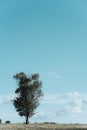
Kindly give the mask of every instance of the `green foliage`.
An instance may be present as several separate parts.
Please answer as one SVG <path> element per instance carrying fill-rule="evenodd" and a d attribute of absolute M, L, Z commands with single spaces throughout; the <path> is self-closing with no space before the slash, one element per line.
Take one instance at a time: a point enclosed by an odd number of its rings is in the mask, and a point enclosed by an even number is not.
<path fill-rule="evenodd" d="M 0 118 L 0 123 L 1 125 L 2 121 Z"/>
<path fill-rule="evenodd" d="M 23 72 L 19 72 L 21 73 L 17 73 L 14 77 L 14 80 L 15 78 L 18 84 L 18 88 L 15 91 L 15 92 L 18 96 L 13 100 L 13 105 L 15 106 L 17 113 L 18 111 L 20 116 L 24 116 L 26 120 L 26 124 L 28 124 L 28 118 L 32 117 L 35 113 L 34 113 L 36 108 L 37 108 L 39 104 L 39 100 L 42 95 L 43 95 L 42 92 L 41 87 L 42 89 L 42 83 L 43 82 L 39 81 L 39 74 L 33 74 L 29 76 L 28 76 Z"/>
<path fill-rule="evenodd" d="M 12 123 L 8 120 L 4 123 L 8 124 Z"/>

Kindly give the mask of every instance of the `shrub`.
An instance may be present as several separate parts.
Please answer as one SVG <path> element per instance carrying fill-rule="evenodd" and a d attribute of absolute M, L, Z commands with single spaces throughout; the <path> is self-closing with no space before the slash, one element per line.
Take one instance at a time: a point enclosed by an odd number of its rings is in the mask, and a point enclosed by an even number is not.
<path fill-rule="evenodd" d="M 8 124 L 12 123 L 8 120 L 4 123 Z"/>
<path fill-rule="evenodd" d="M 0 118 L 0 123 L 1 125 L 2 121 Z"/>

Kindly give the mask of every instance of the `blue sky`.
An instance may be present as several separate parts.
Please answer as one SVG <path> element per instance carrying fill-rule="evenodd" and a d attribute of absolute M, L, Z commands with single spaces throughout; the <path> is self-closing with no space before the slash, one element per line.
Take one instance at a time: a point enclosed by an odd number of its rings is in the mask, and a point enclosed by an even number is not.
<path fill-rule="evenodd" d="M 31 117 L 31 122 L 54 121 L 60 123 L 86 123 L 87 118 L 83 116 L 87 114 L 86 107 L 87 109 L 87 1 L 85 0 L 26 0 L 0 0 L 0 61 L 1 59 L 0 66 L 0 72 L 1 76 L 0 81 L 0 117 L 4 123 L 7 120 L 11 120 L 13 123 L 18 122 L 22 122 L 25 120 L 19 117 L 12 104 L 10 100 L 14 98 L 14 92 L 17 87 L 17 85 L 13 77 L 15 74 L 22 71 L 28 74 L 36 73 L 40 73 L 40 79 L 43 83 L 43 88 L 44 96 L 40 106 L 36 111 L 37 114 L 32 118 Z"/>

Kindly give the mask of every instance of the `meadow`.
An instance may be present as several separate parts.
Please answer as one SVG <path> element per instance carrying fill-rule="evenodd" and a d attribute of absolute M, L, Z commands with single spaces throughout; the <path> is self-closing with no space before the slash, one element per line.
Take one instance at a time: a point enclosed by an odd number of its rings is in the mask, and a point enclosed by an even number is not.
<path fill-rule="evenodd" d="M 87 130 L 87 125 L 83 125 L 82 123 L 82 125 L 78 124 L 27 124 L 29 125 L 21 124 L 0 124 L 0 130 Z"/>

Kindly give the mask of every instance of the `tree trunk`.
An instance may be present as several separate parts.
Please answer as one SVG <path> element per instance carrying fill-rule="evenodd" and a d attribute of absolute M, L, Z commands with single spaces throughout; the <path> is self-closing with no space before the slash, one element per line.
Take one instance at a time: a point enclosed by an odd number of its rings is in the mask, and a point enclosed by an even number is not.
<path fill-rule="evenodd" d="M 28 117 L 29 116 L 25 117 L 26 120 L 26 124 L 29 124 Z"/>

